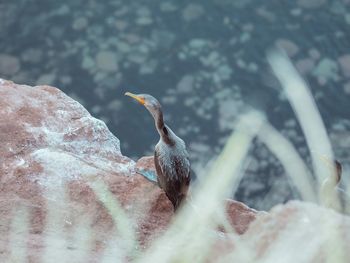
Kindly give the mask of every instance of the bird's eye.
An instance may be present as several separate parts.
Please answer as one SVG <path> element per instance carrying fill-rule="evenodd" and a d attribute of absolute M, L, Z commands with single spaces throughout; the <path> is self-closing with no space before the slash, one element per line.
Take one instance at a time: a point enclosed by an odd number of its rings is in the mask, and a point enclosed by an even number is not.
<path fill-rule="evenodd" d="M 163 131 L 165 135 L 168 135 L 168 131 L 165 126 L 164 128 L 163 126 Z"/>

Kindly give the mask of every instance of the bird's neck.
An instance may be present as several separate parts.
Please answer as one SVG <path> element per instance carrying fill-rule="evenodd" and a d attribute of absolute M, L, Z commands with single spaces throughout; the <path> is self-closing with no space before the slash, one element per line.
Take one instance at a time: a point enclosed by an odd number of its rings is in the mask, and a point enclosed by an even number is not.
<path fill-rule="evenodd" d="M 163 115 L 162 111 L 155 111 L 157 112 L 152 112 L 153 117 L 155 121 L 155 125 L 158 132 L 161 138 L 165 143 L 169 145 L 173 145 L 174 143 L 172 139 L 170 137 L 170 131 L 164 122 Z"/>
<path fill-rule="evenodd" d="M 163 113 L 160 111 L 155 111 L 157 112 L 152 112 L 153 117 L 155 121 L 155 125 L 157 130 L 158 130 L 158 132 L 163 129 L 164 125 L 165 126 L 163 117 Z"/>

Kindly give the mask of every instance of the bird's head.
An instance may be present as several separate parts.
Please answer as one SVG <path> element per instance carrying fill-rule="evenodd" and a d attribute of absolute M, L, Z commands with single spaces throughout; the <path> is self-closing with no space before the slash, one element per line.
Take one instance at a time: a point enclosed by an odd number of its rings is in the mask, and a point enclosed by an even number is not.
<path fill-rule="evenodd" d="M 156 111 L 162 110 L 160 104 L 157 99 L 156 99 L 152 96 L 148 94 L 135 94 L 128 92 L 126 92 L 125 95 L 131 97 L 137 101 L 141 104 L 145 106 L 152 114 Z"/>
<path fill-rule="evenodd" d="M 336 160 L 335 161 L 335 166 L 337 173 L 337 181 L 339 182 L 341 180 L 342 172 L 342 166 L 340 162 Z"/>
<path fill-rule="evenodd" d="M 160 104 L 157 99 L 152 96 L 148 94 L 134 94 L 126 91 L 125 95 L 130 97 L 134 99 L 146 107 L 146 109 L 150 112 L 154 119 L 156 128 L 161 137 L 164 141 L 166 143 L 169 145 L 173 145 L 175 144 L 172 132 L 169 132 L 170 129 L 164 123 L 162 109 Z"/>

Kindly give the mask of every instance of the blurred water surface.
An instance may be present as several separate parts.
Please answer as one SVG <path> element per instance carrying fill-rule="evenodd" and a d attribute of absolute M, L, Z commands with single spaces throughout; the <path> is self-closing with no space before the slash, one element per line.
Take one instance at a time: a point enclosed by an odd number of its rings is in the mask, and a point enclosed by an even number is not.
<path fill-rule="evenodd" d="M 151 154 L 158 137 L 151 117 L 145 109 L 123 96 L 124 92 L 149 93 L 158 98 L 163 105 L 167 124 L 187 143 L 195 171 L 200 175 L 210 160 L 218 154 L 233 128 L 236 118 L 250 106 L 265 112 L 270 122 L 280 131 L 291 140 L 306 161 L 309 154 L 302 134 L 290 106 L 266 61 L 266 50 L 276 46 L 285 50 L 300 73 L 307 81 L 326 125 L 337 158 L 347 166 L 350 162 L 349 152 L 350 144 L 349 100 L 350 96 L 350 0 L 253 1 L 249 0 L 173 1 L 72 0 L 68 1 L 21 0 L 1 0 L 0 5 L 0 77 L 29 85 L 44 84 L 54 85 L 82 103 L 94 116 L 105 121 L 113 133 L 120 139 L 123 153 L 136 159 L 146 154 Z M 258 209 L 269 209 L 272 205 L 296 197 L 279 163 L 260 142 L 256 141 L 246 165 L 246 174 L 236 195 L 237 198 Z"/>

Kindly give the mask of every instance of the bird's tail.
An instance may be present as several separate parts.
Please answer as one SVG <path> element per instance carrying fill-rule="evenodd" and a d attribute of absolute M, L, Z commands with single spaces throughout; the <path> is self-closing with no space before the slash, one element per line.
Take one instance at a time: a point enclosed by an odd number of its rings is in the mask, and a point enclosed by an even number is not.
<path fill-rule="evenodd" d="M 188 195 L 184 194 L 179 194 L 176 200 L 175 199 L 173 203 L 172 201 L 174 207 L 174 211 L 177 211 L 186 201 L 186 196 Z"/>

